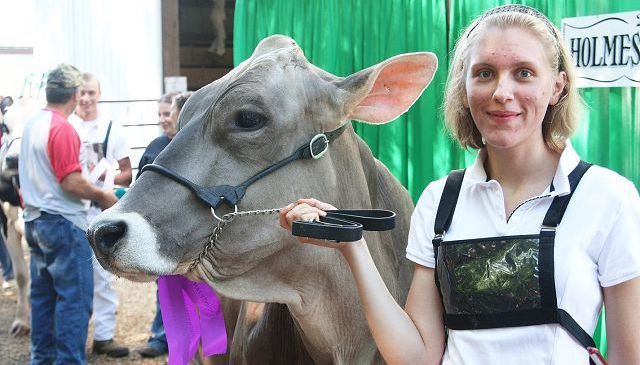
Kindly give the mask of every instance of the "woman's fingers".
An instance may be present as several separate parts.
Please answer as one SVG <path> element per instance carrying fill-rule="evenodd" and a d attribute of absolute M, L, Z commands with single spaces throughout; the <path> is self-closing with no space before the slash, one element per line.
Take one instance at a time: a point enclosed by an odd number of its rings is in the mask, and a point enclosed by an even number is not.
<path fill-rule="evenodd" d="M 291 231 L 291 227 L 288 222 L 286 218 L 286 214 L 296 205 L 292 203 L 280 209 L 279 214 L 279 224 L 284 228 Z"/>
<path fill-rule="evenodd" d="M 291 231 L 293 221 L 309 221 L 318 220 L 322 216 L 326 216 L 326 211 L 337 209 L 332 205 L 312 198 L 304 198 L 306 199 L 301 199 L 280 209 L 279 216 L 279 222 L 282 227 L 290 231 Z M 344 248 L 347 243 L 345 242 L 337 242 L 329 240 L 311 238 L 307 237 L 295 237 L 299 242 L 304 243 L 312 244 L 320 246 L 340 249 Z"/>
<path fill-rule="evenodd" d="M 316 207 L 324 211 L 331 210 L 336 210 L 337 208 L 332 205 L 328 203 L 323 202 L 316 199 L 310 198 L 304 198 L 302 199 L 298 199 L 297 202 L 299 204 L 307 204 L 311 206 Z"/>
<path fill-rule="evenodd" d="M 319 220 L 319 216 L 324 216 L 327 214 L 323 210 L 305 203 L 301 203 L 296 205 L 292 204 L 280 209 L 279 220 L 280 225 L 284 228 L 290 231 L 293 222 L 297 220 L 308 221 Z"/>

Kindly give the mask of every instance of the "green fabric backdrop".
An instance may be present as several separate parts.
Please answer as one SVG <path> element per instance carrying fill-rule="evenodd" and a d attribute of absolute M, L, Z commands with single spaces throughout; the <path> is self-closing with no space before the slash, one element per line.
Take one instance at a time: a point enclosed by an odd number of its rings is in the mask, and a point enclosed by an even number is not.
<path fill-rule="evenodd" d="M 407 188 L 415 202 L 428 182 L 445 175 L 452 169 L 468 165 L 473 159 L 474 151 L 463 151 L 448 137 L 443 128 L 441 106 L 449 54 L 459 33 L 473 18 L 492 7 L 509 3 L 521 3 L 537 8 L 559 27 L 561 18 L 638 10 L 637 0 L 540 0 L 518 1 L 482 0 L 451 0 L 447 18 L 445 0 L 237 0 L 234 23 L 234 59 L 235 65 L 249 57 L 257 43 L 266 36 L 279 33 L 291 36 L 299 43 L 310 61 L 321 68 L 340 76 L 345 76 L 399 53 L 428 50 L 437 54 L 440 66 L 436 76 L 426 92 L 407 114 L 384 126 L 371 126 L 355 123 L 356 131 L 367 141 L 373 152 Z M 580 90 L 588 107 L 579 130 L 572 140 L 582 159 L 611 168 L 630 179 L 638 186 L 640 182 L 640 94 L 636 88 L 591 88 Z M 596 330 L 595 339 L 601 349 L 606 352 L 603 317 Z"/>

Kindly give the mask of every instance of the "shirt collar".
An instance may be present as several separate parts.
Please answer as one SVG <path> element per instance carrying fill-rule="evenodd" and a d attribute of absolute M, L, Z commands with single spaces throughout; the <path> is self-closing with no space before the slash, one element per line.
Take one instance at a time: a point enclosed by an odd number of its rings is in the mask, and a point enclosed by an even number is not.
<path fill-rule="evenodd" d="M 566 145 L 561 155 L 559 163 L 552 182 L 553 188 L 552 192 L 550 188 L 546 191 L 556 195 L 562 196 L 570 193 L 570 186 L 568 176 L 578 165 L 580 158 L 568 139 Z M 484 168 L 484 163 L 486 159 L 487 155 L 486 149 L 480 149 L 473 164 L 466 171 L 462 187 L 462 189 L 478 184 L 482 184 L 487 183 L 487 174 Z"/>
<path fill-rule="evenodd" d="M 553 184 L 554 188 L 560 196 L 569 194 L 571 192 L 569 180 L 568 176 L 577 166 L 580 161 L 580 158 L 569 140 L 567 140 L 565 148 L 562 152 L 557 170 L 553 180 Z"/>

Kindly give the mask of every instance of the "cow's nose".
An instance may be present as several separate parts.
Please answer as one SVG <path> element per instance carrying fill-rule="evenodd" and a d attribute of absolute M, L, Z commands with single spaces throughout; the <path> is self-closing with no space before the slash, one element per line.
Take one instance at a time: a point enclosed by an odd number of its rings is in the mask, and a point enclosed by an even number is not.
<path fill-rule="evenodd" d="M 87 233 L 88 238 L 95 248 L 105 253 L 113 252 L 117 243 L 124 235 L 127 229 L 127 224 L 123 221 L 119 220 L 117 221 L 103 221 L 93 225 L 89 229 Z"/>

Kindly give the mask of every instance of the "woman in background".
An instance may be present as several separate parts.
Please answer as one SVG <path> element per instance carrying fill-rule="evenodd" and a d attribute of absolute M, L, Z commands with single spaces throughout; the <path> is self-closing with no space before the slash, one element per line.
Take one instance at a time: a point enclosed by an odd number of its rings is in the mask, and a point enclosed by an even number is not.
<path fill-rule="evenodd" d="M 186 101 L 193 92 L 183 92 L 181 93 L 169 93 L 162 96 L 158 101 L 158 110 L 159 124 L 163 132 L 162 136 L 158 137 L 151 142 L 145 150 L 140 160 L 136 177 L 138 179 L 144 166 L 151 164 L 160 153 L 170 142 L 177 133 L 177 123 L 179 114 Z M 152 358 L 168 353 L 168 347 L 165 330 L 163 324 L 158 298 L 156 294 L 156 314 L 152 323 L 151 330 L 151 336 L 145 346 L 138 351 L 142 357 Z"/>

